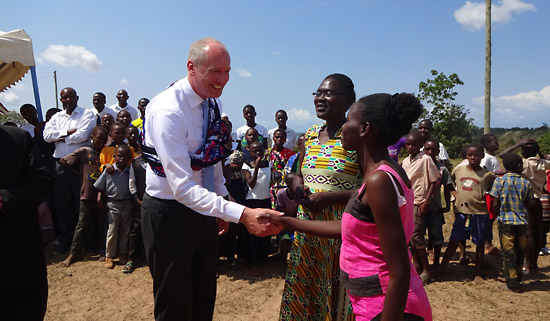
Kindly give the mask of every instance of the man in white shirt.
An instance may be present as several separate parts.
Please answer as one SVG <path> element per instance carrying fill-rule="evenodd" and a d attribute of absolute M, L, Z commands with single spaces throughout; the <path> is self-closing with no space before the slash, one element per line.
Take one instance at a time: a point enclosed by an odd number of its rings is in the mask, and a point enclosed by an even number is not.
<path fill-rule="evenodd" d="M 96 92 L 93 96 L 93 104 L 94 108 L 93 110 L 96 120 L 96 124 L 97 126 L 101 125 L 102 119 L 102 117 L 106 114 L 111 114 L 115 120 L 118 112 L 116 112 L 110 108 L 105 106 L 106 100 L 106 95 L 101 92 Z"/>
<path fill-rule="evenodd" d="M 285 130 L 287 138 L 283 146 L 291 150 L 295 147 L 296 143 L 296 132 L 288 127 L 287 127 L 286 123 L 288 118 L 286 111 L 281 109 L 275 113 L 275 120 L 278 125 L 279 126 L 269 130 L 268 134 L 272 146 L 274 145 L 273 141 L 273 137 L 275 130 L 280 129 Z"/>
<path fill-rule="evenodd" d="M 257 215 L 263 213 L 279 213 L 268 209 L 252 209 L 223 199 L 228 194 L 224 184 L 221 161 L 214 164 L 214 191 L 210 192 L 206 187 L 212 184 L 212 180 L 202 180 L 208 169 L 192 170 L 190 156 L 204 145 L 203 128 L 204 122 L 202 104 L 207 99 L 221 108 L 220 96 L 229 78 L 230 58 L 225 46 L 215 39 L 204 38 L 191 45 L 187 63 L 188 76 L 178 81 L 155 97 L 147 106 L 144 126 L 145 138 L 144 155 L 154 156 L 159 162 L 150 162 L 146 174 L 147 185 L 142 208 L 142 229 L 148 264 L 154 281 L 155 320 L 212 320 L 216 293 L 217 237 L 219 229 L 221 234 L 229 222 L 241 222 L 253 233 L 261 236 L 278 232 L 275 226 L 258 224 Z"/>
<path fill-rule="evenodd" d="M 140 116 L 140 114 L 138 110 L 127 103 L 127 101 L 129 97 L 127 91 L 123 89 L 122 89 L 120 90 L 119 90 L 116 96 L 118 103 L 110 106 L 109 105 L 110 110 L 111 108 L 115 113 L 114 117 L 116 120 L 118 112 L 124 109 L 129 111 L 132 118 L 132 120 L 138 119 Z"/>
<path fill-rule="evenodd" d="M 255 128 L 258 132 L 259 136 L 261 136 L 260 140 L 263 142 L 265 148 L 267 149 L 268 145 L 267 142 L 268 136 L 268 132 L 266 127 L 256 123 L 255 120 L 256 115 L 255 107 L 249 104 L 243 107 L 243 117 L 247 123 L 236 130 L 237 138 L 242 147 L 244 147 L 243 143 L 247 142 L 243 138 L 248 130 L 251 128 Z"/>
<path fill-rule="evenodd" d="M 90 144 L 91 131 L 95 125 L 95 118 L 92 110 L 76 106 L 79 98 L 73 88 L 64 88 L 60 94 L 60 100 L 63 104 L 64 110 L 55 114 L 46 124 L 44 129 L 43 136 L 45 141 L 50 143 L 55 142 L 55 150 L 53 156 L 55 160 L 53 169 L 56 183 L 54 192 L 55 210 L 55 214 L 58 228 L 59 242 L 55 250 L 56 253 L 63 253 L 67 251 L 71 243 L 79 214 L 80 186 L 80 181 L 78 175 L 63 167 L 58 161 L 61 157 L 65 156 L 79 148 Z"/>

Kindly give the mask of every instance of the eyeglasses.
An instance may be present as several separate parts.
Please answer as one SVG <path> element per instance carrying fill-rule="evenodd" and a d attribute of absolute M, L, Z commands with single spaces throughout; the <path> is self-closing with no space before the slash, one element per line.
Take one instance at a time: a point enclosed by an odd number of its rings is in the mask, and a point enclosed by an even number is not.
<path fill-rule="evenodd" d="M 324 91 L 317 91 L 312 93 L 313 96 L 317 98 L 319 98 L 322 96 L 324 96 L 326 98 L 330 98 L 333 96 L 346 94 L 344 93 L 338 93 L 328 90 Z"/>

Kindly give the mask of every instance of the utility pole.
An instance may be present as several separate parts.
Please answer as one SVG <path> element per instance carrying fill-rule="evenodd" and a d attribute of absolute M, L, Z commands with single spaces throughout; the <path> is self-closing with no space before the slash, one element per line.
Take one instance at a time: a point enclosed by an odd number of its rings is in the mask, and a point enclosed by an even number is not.
<path fill-rule="evenodd" d="M 484 134 L 490 134 L 490 124 L 491 100 L 490 102 L 491 96 L 491 0 L 486 0 L 486 7 L 485 30 L 486 39 L 485 50 L 485 86 L 484 109 Z"/>
<path fill-rule="evenodd" d="M 59 103 L 58 94 L 58 89 L 57 82 L 56 71 L 53 72 L 54 76 L 55 91 L 55 95 L 56 99 L 55 100 L 56 104 L 56 108 L 60 109 L 59 108 L 58 103 Z"/>

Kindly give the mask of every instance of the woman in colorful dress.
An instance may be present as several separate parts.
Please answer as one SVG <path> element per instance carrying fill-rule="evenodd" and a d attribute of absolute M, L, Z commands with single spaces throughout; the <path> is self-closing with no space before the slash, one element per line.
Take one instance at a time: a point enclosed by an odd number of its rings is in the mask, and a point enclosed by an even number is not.
<path fill-rule="evenodd" d="M 304 142 L 300 147 L 298 178 L 291 186 L 301 198 L 297 217 L 301 220 L 329 221 L 340 220 L 346 203 L 360 184 L 362 175 L 356 153 L 345 150 L 341 144 L 341 128 L 346 120 L 346 112 L 355 100 L 354 84 L 347 76 L 340 74 L 333 74 L 326 77 L 313 95 L 317 117 L 325 121 L 324 125 L 311 127 L 305 134 Z M 297 232 L 291 249 L 280 313 L 280 320 L 336 320 L 338 311 L 339 285 L 339 259 L 340 240 L 319 237 Z"/>
<path fill-rule="evenodd" d="M 413 194 L 410 182 L 405 172 L 388 154 L 387 146 L 397 141 L 399 137 L 407 133 L 422 111 L 422 106 L 417 98 L 411 94 L 402 93 L 393 95 L 377 94 L 362 98 L 352 106 L 343 129 L 342 146 L 349 150 L 355 150 L 361 159 L 361 167 L 366 176 L 359 191 L 349 200 L 341 221 L 323 222 L 307 221 L 273 215 L 263 215 L 267 219 L 280 228 L 295 230 L 321 236 L 342 239 L 342 246 L 340 254 L 341 283 L 347 288 L 357 320 L 424 320 L 428 321 L 432 320 L 431 308 L 421 280 L 414 267 L 407 245 L 411 238 L 414 229 Z"/>

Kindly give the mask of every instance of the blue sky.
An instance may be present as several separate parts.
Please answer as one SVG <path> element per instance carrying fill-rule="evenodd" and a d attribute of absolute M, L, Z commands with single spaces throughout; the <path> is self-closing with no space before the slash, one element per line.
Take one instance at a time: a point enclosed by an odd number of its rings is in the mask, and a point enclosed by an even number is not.
<path fill-rule="evenodd" d="M 236 128 L 244 124 L 241 107 L 251 103 L 258 111 L 257 122 L 269 128 L 275 127 L 274 112 L 282 108 L 289 113 L 289 126 L 297 131 L 304 131 L 312 124 L 322 123 L 315 117 L 312 94 L 326 75 L 337 72 L 348 75 L 354 82 L 358 97 L 379 92 L 418 92 L 418 83 L 430 77 L 430 70 L 435 69 L 446 74 L 457 73 L 465 84 L 458 88 L 457 102 L 466 106 L 476 125 L 483 126 L 484 64 L 484 0 L 415 0 L 364 0 L 246 1 L 242 0 L 224 1 L 54 1 L 11 1 L 9 10 L 14 14 L 4 15 L 0 25 L 0 31 L 23 29 L 32 37 L 43 111 L 55 106 L 53 71 L 57 71 L 59 89 L 69 86 L 76 89 L 81 107 L 92 108 L 92 94 L 97 91 L 106 93 L 108 105 L 116 103 L 115 93 L 124 87 L 129 93 L 129 103 L 134 106 L 141 97 L 152 98 L 172 82 L 185 76 L 187 51 L 191 43 L 202 37 L 215 37 L 226 45 L 232 57 L 231 78 L 222 95 L 223 106 Z M 550 35 L 550 0 L 493 0 L 492 127 L 537 127 L 548 121 L 547 112 L 550 106 Z M 34 103 L 30 73 L 20 82 L 0 95 L 0 100 L 8 109 L 18 110 L 22 103 Z"/>

